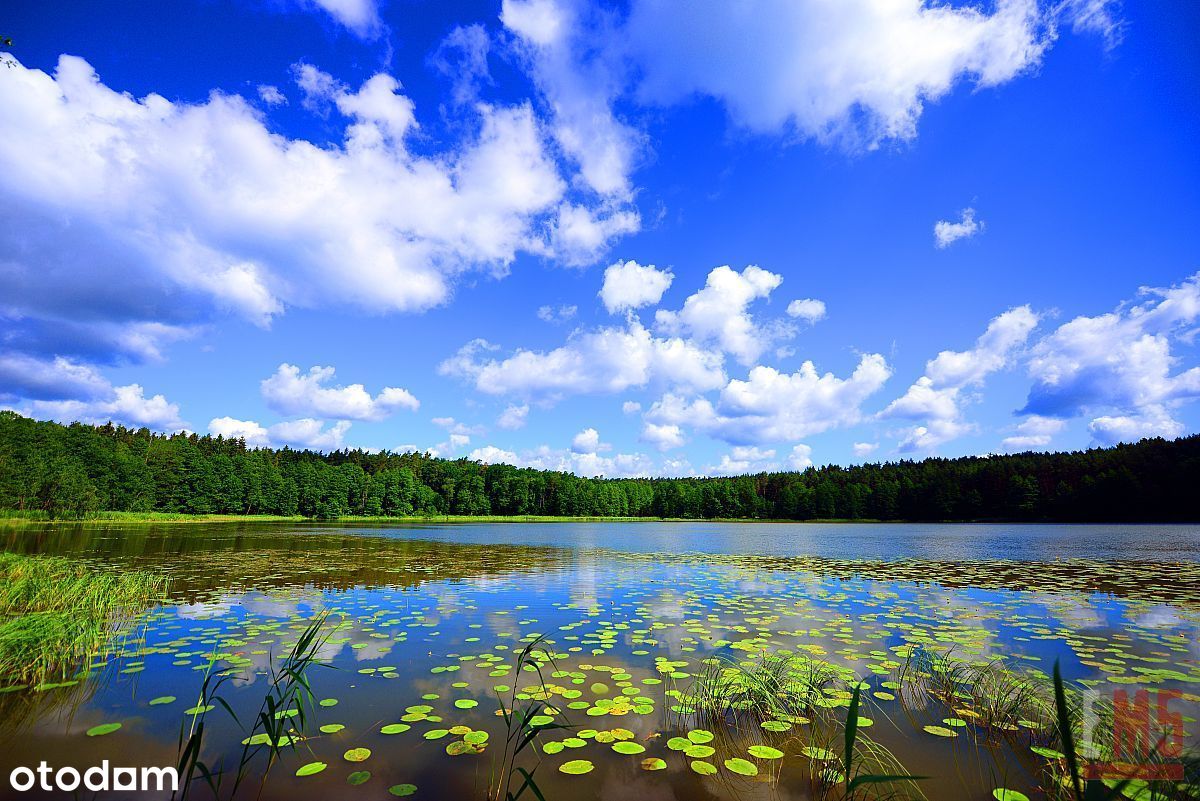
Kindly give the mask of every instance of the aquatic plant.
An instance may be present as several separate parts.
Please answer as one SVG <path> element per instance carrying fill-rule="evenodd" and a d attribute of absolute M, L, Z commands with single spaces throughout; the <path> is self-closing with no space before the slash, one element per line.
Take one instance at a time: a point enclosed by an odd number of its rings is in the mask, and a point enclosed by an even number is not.
<path fill-rule="evenodd" d="M 551 730 L 567 730 L 574 728 L 568 723 L 560 723 L 542 713 L 544 692 L 536 693 L 537 698 L 521 699 L 515 683 L 509 691 L 510 695 L 508 704 L 497 694 L 506 731 L 503 751 L 498 764 L 493 767 L 493 785 L 489 786 L 488 801 L 516 801 L 529 789 L 539 800 L 544 798 L 534 778 L 541 761 L 540 756 L 531 767 L 517 764 L 518 759 L 526 750 L 535 745 L 540 735 Z M 527 643 L 517 656 L 514 669 L 517 675 L 528 670 L 537 673 L 539 689 L 546 687 L 541 665 L 548 663 L 553 664 L 553 659 L 546 647 L 545 636 L 539 636 Z M 567 773 L 585 773 L 591 769 L 590 763 L 575 765 L 568 763 L 563 767 Z M 516 789 L 511 789 L 519 773 L 520 783 Z M 518 710 L 518 699 L 524 701 Z"/>
<path fill-rule="evenodd" d="M 76 670 L 83 659 L 98 652 L 115 632 L 150 605 L 163 597 L 166 580 L 146 571 L 110 572 L 67 558 L 0 553 L 0 680 L 11 683 L 39 684 L 54 677 L 65 678 Z"/>
<path fill-rule="evenodd" d="M 180 778 L 179 798 L 186 799 L 198 773 L 217 799 L 228 786 L 228 798 L 235 798 L 253 763 L 265 752 L 266 762 L 260 773 L 260 790 L 265 783 L 272 767 L 286 749 L 291 750 L 302 740 L 314 699 L 307 673 L 312 666 L 322 664 L 318 656 L 330 633 L 321 634 L 329 614 L 321 613 L 307 625 L 282 661 L 276 665 L 273 659 L 268 671 L 269 681 L 257 713 L 245 724 L 221 692 L 226 682 L 235 681 L 235 674 L 227 671 L 214 671 L 215 664 L 211 662 L 201 685 L 194 708 L 198 711 L 181 727 L 177 768 Z M 246 735 L 235 767 L 228 772 L 223 764 L 209 765 L 201 760 L 204 744 L 206 715 L 218 705 L 223 708 Z M 226 777 L 232 775 L 232 784 L 225 785 Z"/>

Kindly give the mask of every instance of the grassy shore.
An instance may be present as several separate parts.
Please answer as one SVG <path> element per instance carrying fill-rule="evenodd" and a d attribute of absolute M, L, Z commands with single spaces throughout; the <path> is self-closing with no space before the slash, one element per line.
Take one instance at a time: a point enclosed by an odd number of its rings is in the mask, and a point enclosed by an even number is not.
<path fill-rule="evenodd" d="M 124 621 L 162 597 L 166 581 L 150 573 L 133 570 L 116 573 L 99 570 L 77 561 L 64 558 L 0 553 L 0 682 L 38 683 L 53 678 L 64 678 L 86 658 L 96 653 Z"/>

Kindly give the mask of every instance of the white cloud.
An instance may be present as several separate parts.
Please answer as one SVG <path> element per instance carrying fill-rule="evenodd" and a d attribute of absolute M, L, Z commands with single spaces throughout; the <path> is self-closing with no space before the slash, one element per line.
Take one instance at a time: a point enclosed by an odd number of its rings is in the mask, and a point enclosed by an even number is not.
<path fill-rule="evenodd" d="M 243 438 L 248 447 L 265 447 L 271 444 L 270 436 L 268 430 L 257 422 L 248 420 L 240 420 L 226 416 L 212 419 L 209 423 L 208 428 L 209 433 L 215 436 L 221 436 L 227 439 Z"/>
<path fill-rule="evenodd" d="M 1148 437 L 1160 437 L 1172 439 L 1181 435 L 1184 430 L 1183 425 L 1172 418 L 1163 406 L 1155 405 L 1144 406 L 1136 415 L 1104 416 L 1098 417 L 1089 423 L 1088 430 L 1100 445 L 1113 445 L 1121 442 L 1132 443 Z"/>
<path fill-rule="evenodd" d="M 591 454 L 595 453 L 602 448 L 598 431 L 594 428 L 589 427 L 576 434 L 572 441 L 572 451 L 581 454 Z"/>
<path fill-rule="evenodd" d="M 762 0 L 738 3 L 698 0 L 682 16 L 676 4 L 662 0 L 635 0 L 622 36 L 642 78 L 637 91 L 643 100 L 673 104 L 701 94 L 721 99 L 735 122 L 757 132 L 790 133 L 870 148 L 887 139 L 912 139 L 924 107 L 948 94 L 957 83 L 969 79 L 979 88 L 999 85 L 1036 66 L 1054 36 L 1035 0 L 997 0 L 990 13 L 974 7 L 930 4 L 920 0 L 845 0 L 833 3 L 816 0 Z"/>
<path fill-rule="evenodd" d="M 1001 445 L 1004 450 L 1012 452 L 1041 449 L 1049 445 L 1054 436 L 1063 430 L 1068 422 L 1055 418 L 1032 415 L 1025 420 L 1016 427 L 1016 434 L 1003 439 Z"/>
<path fill-rule="evenodd" d="M 756 300 L 767 298 L 782 281 L 782 276 L 751 265 L 739 273 L 727 266 L 717 267 L 708 274 L 705 287 L 687 298 L 682 309 L 674 311 L 660 309 L 656 314 L 656 321 L 660 330 L 673 335 L 684 334 L 702 342 L 713 342 L 744 364 L 754 364 L 771 343 L 792 333 L 786 326 L 758 324 L 749 314 L 749 305 Z"/>
<path fill-rule="evenodd" d="M 792 317 L 800 319 L 811 324 L 818 322 L 826 316 L 826 305 L 823 301 L 815 299 L 798 299 L 791 302 L 787 308 L 787 314 Z"/>
<path fill-rule="evenodd" d="M 502 360 L 481 357 L 496 347 L 480 339 L 469 343 L 439 366 L 439 373 L 467 378 L 481 392 L 494 395 L 515 395 L 553 400 L 570 395 L 620 392 L 654 383 L 700 391 L 720 386 L 724 381 L 721 357 L 683 339 L 654 337 L 635 320 L 629 320 L 625 329 L 608 327 L 586 332 L 575 332 L 564 345 L 547 352 L 521 350 Z"/>
<path fill-rule="evenodd" d="M 751 446 L 774 441 L 795 441 L 837 427 L 852 425 L 860 420 L 862 403 L 881 388 L 892 373 L 881 354 L 863 355 L 851 376 L 843 379 L 829 373 L 819 374 L 811 361 L 805 361 L 795 373 L 787 374 L 767 366 L 757 366 L 751 369 L 746 380 L 731 379 L 722 389 L 716 405 L 704 397 L 690 401 L 678 395 L 666 394 L 644 414 L 646 422 L 658 425 L 688 426 L 735 445 Z"/>
<path fill-rule="evenodd" d="M 926 364 L 924 375 L 911 385 L 904 395 L 890 403 L 880 414 L 880 418 L 899 418 L 923 420 L 924 424 L 911 428 L 900 443 L 901 451 L 929 449 L 976 430 L 976 426 L 961 420 L 963 406 L 973 398 L 963 391 L 980 387 L 988 375 L 1009 366 L 1017 350 L 1023 346 L 1038 323 L 1039 318 L 1027 305 L 1007 310 L 992 320 L 973 348 L 966 351 L 943 351 Z"/>
<path fill-rule="evenodd" d="M 706 468 L 705 472 L 710 475 L 740 475 L 777 470 L 778 463 L 775 459 L 776 451 L 772 449 L 761 449 L 751 446 L 737 446 L 732 448 L 730 452 L 722 455 L 719 463 Z"/>
<path fill-rule="evenodd" d="M 286 97 L 275 85 L 264 85 L 257 86 L 257 92 L 261 100 L 269 106 L 273 106 L 286 105 L 288 101 Z"/>
<path fill-rule="evenodd" d="M 303 375 L 297 366 L 282 363 L 273 375 L 261 382 L 261 392 L 269 407 L 283 415 L 299 415 L 315 417 L 372 421 L 383 420 L 402 409 L 416 411 L 420 405 L 419 401 L 405 389 L 387 386 L 376 396 L 372 397 L 361 384 L 331 387 L 325 385 L 335 377 L 334 367 L 313 366 Z"/>
<path fill-rule="evenodd" d="M 622 405 L 622 412 L 627 415 L 636 413 L 641 410 L 641 403 L 634 401 L 625 401 Z"/>
<path fill-rule="evenodd" d="M 879 443 L 855 442 L 851 447 L 856 458 L 864 458 L 875 452 L 879 448 Z"/>
<path fill-rule="evenodd" d="M 571 319 L 577 315 L 578 307 L 574 305 L 561 305 L 556 308 L 549 305 L 543 305 L 537 309 L 536 315 L 541 321 L 552 323 L 564 322 Z"/>
<path fill-rule="evenodd" d="M 110 382 L 91 366 L 74 362 L 67 358 L 57 357 L 48 360 L 17 353 L 0 353 L 0 400 L 14 400 L 21 398 L 40 400 L 75 399 L 90 399 L 101 398 L 111 394 L 112 388 Z"/>
<path fill-rule="evenodd" d="M 549 150 L 532 107 L 471 104 L 457 121 L 464 134 L 440 150 L 423 143 L 416 153 L 407 146 L 418 126 L 412 103 L 392 76 L 378 73 L 353 90 L 308 64 L 296 68 L 308 108 L 325 109 L 346 125 L 341 137 L 324 146 L 274 133 L 262 111 L 241 97 L 215 92 L 200 103 L 173 102 L 154 94 L 138 99 L 105 86 L 85 60 L 62 55 L 53 76 L 18 64 L 0 73 L 0 188 L 6 199 L 0 222 L 0 293 L 8 316 L 29 331 L 73 331 L 74 353 L 104 341 L 105 358 L 133 347 L 152 356 L 160 344 L 229 311 L 265 326 L 288 307 L 350 306 L 374 312 L 419 311 L 447 301 L 459 276 L 474 269 L 501 276 L 520 252 L 554 257 L 565 205 L 605 229 L 603 242 L 631 227 L 614 221 L 610 203 L 577 198 Z M 85 304 L 94 313 L 85 322 L 75 312 Z"/>
<path fill-rule="evenodd" d="M 1120 14 L 1120 6 L 1118 0 L 1061 0 L 1056 7 L 1056 11 L 1066 22 L 1070 23 L 1074 31 L 1090 33 L 1100 36 L 1104 40 L 1106 48 L 1110 50 L 1118 46 L 1123 39 L 1127 24 Z"/>
<path fill-rule="evenodd" d="M 788 459 L 788 467 L 793 470 L 799 471 L 803 471 L 813 466 L 813 462 L 811 458 L 812 448 L 804 443 L 794 445 Z"/>
<path fill-rule="evenodd" d="M 303 6 L 319 8 L 332 16 L 335 20 L 363 38 L 375 38 L 382 30 L 382 23 L 380 19 L 376 0 L 298 0 Z"/>
<path fill-rule="evenodd" d="M 1173 408 L 1200 396 L 1200 366 L 1180 371 L 1178 357 L 1171 352 L 1173 343 L 1191 341 L 1200 312 L 1200 273 L 1171 288 L 1142 288 L 1138 294 L 1144 300 L 1095 317 L 1080 316 L 1062 325 L 1034 347 L 1027 367 L 1034 382 L 1023 412 L 1055 417 L 1068 417 L 1114 410 L 1123 416 L 1140 419 L 1162 419 Z"/>
<path fill-rule="evenodd" d="M 279 445 L 287 445 L 295 448 L 328 451 L 339 450 L 342 446 L 344 436 L 351 426 L 350 421 L 340 420 L 325 429 L 323 421 L 309 418 L 282 422 L 271 426 L 267 429 L 270 440 Z"/>
<path fill-rule="evenodd" d="M 50 419 L 65 423 L 77 421 L 92 424 L 103 424 L 112 420 L 133 427 L 145 427 L 161 431 L 176 431 L 186 428 L 187 424 L 180 418 L 178 405 L 167 401 L 163 395 L 159 394 L 147 398 L 142 387 L 138 383 L 111 388 L 106 397 L 90 401 L 72 400 L 35 400 L 24 406 L 24 411 L 28 416 L 40 419 Z"/>
<path fill-rule="evenodd" d="M 640 227 L 640 214 L 633 208 L 615 207 L 611 202 L 592 208 L 569 202 L 561 205 L 551 226 L 550 237 L 550 251 L 567 265 L 578 266 L 592 264 L 605 252 L 614 240 L 623 235 L 636 232 Z"/>
<path fill-rule="evenodd" d="M 503 25 L 516 36 L 516 48 L 552 111 L 551 129 L 559 147 L 578 165 L 582 181 L 598 194 L 625 201 L 633 194 L 629 177 L 643 147 L 643 135 L 617 118 L 612 110 L 612 102 L 622 88 L 621 79 L 610 60 L 595 46 L 605 25 L 603 13 L 584 4 L 553 0 L 504 0 L 500 17 Z"/>
<path fill-rule="evenodd" d="M 506 464 L 519 466 L 519 458 L 515 452 L 502 449 L 491 445 L 487 445 L 472 451 L 468 456 L 469 460 L 482 462 L 486 464 Z"/>
<path fill-rule="evenodd" d="M 545 445 L 519 453 L 488 445 L 473 450 L 467 458 L 488 463 L 504 463 L 519 467 L 566 472 L 589 477 L 603 476 L 611 478 L 618 477 L 640 477 L 658 474 L 653 461 L 643 454 L 615 454 L 611 456 L 603 456 L 596 453 L 581 453 L 570 450 L 555 449 Z"/>
<path fill-rule="evenodd" d="M 529 412 L 529 408 L 528 404 L 517 405 L 509 404 L 498 418 L 496 424 L 499 428 L 507 430 L 516 430 L 525 426 Z"/>
<path fill-rule="evenodd" d="M 460 107 L 476 101 L 481 83 L 492 83 L 487 59 L 491 48 L 491 40 L 483 26 L 479 24 L 455 27 L 443 40 L 429 61 L 432 66 L 452 81 L 452 98 L 455 105 Z"/>
<path fill-rule="evenodd" d="M 975 220 L 975 210 L 969 207 L 962 210 L 960 220 L 956 222 L 943 220 L 937 221 L 934 226 L 934 233 L 936 248 L 944 249 L 958 240 L 972 237 L 985 230 L 985 222 Z"/>
<path fill-rule="evenodd" d="M 604 274 L 604 281 L 599 295 L 606 309 L 611 313 L 639 308 L 641 306 L 657 304 L 674 279 L 674 275 L 668 270 L 659 270 L 653 265 L 639 265 L 636 261 L 631 260 L 623 262 L 619 261 L 607 267 Z"/>
<path fill-rule="evenodd" d="M 680 425 L 670 424 L 659 425 L 647 422 L 643 427 L 640 440 L 652 445 L 660 451 L 665 451 L 681 447 L 686 443 L 687 439 Z"/>

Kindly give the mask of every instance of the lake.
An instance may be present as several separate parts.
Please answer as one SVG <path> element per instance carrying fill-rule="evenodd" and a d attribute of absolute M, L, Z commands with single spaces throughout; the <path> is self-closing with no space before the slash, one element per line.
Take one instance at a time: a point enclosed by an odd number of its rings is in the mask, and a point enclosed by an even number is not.
<path fill-rule="evenodd" d="M 220 703 L 196 704 L 205 675 L 228 674 L 218 693 L 243 721 L 251 720 L 288 649 L 313 617 L 327 615 L 308 677 L 315 698 L 303 721 L 281 716 L 297 733 L 259 789 L 266 758 L 251 762 L 240 798 L 363 799 L 409 794 L 418 799 L 484 799 L 505 764 L 506 707 L 548 725 L 519 757 L 547 801 L 587 799 L 839 798 L 847 709 L 857 685 L 860 771 L 928 776 L 921 781 L 862 784 L 856 797 L 920 792 L 929 799 L 992 799 L 999 788 L 1038 798 L 1062 768 L 1046 703 L 1054 663 L 1090 705 L 1147 688 L 1184 719 L 1189 749 L 1200 743 L 1200 528 L 1185 526 L 912 525 L 615 522 L 383 525 L 277 524 L 46 525 L 0 528 L 4 550 L 73 556 L 105 569 L 144 568 L 169 575 L 169 602 L 140 615 L 68 685 L 0 694 L 0 767 L 6 777 L 15 766 L 174 765 L 193 720 L 204 719 L 204 760 L 235 765 L 247 734 Z M 1102 717 L 1085 722 L 1084 741 L 1101 743 L 1112 724 Z M 199 784 L 192 797 L 213 796 Z"/>

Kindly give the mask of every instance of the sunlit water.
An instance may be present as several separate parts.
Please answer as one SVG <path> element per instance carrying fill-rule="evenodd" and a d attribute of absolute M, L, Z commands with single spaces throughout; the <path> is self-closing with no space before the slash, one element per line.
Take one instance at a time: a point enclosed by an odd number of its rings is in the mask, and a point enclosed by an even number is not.
<path fill-rule="evenodd" d="M 1057 659 L 1065 675 L 1103 694 L 1146 687 L 1181 690 L 1174 708 L 1195 719 L 1200 680 L 1200 528 L 1173 526 L 964 526 L 645 523 L 391 526 L 269 525 L 54 526 L 3 531 L 7 551 L 74 555 L 113 569 L 131 565 L 170 574 L 170 603 L 149 612 L 76 686 L 0 694 L 0 771 L 19 765 L 173 765 L 209 661 L 237 675 L 220 692 L 244 721 L 258 711 L 271 666 L 312 616 L 328 612 L 332 631 L 309 675 L 317 700 L 297 747 L 271 768 L 261 798 L 389 798 L 389 787 L 416 785 L 415 799 L 483 799 L 501 761 L 505 728 L 496 711 L 511 687 L 537 683 L 537 673 L 512 671 L 515 655 L 535 635 L 546 636 L 555 657 L 544 678 L 565 729 L 546 733 L 523 758 L 545 799 L 807 798 L 814 794 L 813 761 L 800 753 L 815 735 L 803 725 L 713 742 L 715 776 L 698 775 L 691 759 L 666 744 L 690 728 L 667 689 L 685 689 L 709 657 L 743 661 L 761 653 L 806 654 L 852 670 L 870 682 L 860 714 L 875 722 L 863 732 L 891 751 L 931 799 L 987 799 L 1000 786 L 1037 796 L 1046 759 L 1028 751 L 1032 733 L 984 731 L 968 719 L 947 738 L 924 730 L 969 713 L 888 690 L 898 667 L 915 648 L 948 652 L 976 661 L 996 658 L 1029 675 L 1048 674 Z M 244 734 L 220 705 L 206 714 L 205 760 L 236 762 Z M 465 730 L 489 732 L 482 751 L 450 755 Z M 252 763 L 242 798 L 258 796 L 264 761 Z M 723 764 L 735 756 L 756 763 L 759 776 L 741 777 Z M 780 749 L 782 760 L 750 759 L 745 749 L 756 743 Z M 570 760 L 587 760 L 594 768 L 584 776 L 565 775 L 558 768 Z M 97 737 L 85 732 L 103 723 L 121 723 L 120 730 Z M 312 776 L 296 776 L 298 768 L 318 761 L 328 767 Z M 636 742 L 644 752 L 617 753 L 613 742 Z M 361 763 L 343 757 L 353 748 L 370 749 Z M 644 770 L 644 759 L 665 759 L 663 770 Z M 408 729 L 385 735 L 380 729 L 399 722 Z M 466 726 L 434 740 L 424 735 Z M 198 785 L 193 797 L 212 796 Z"/>

